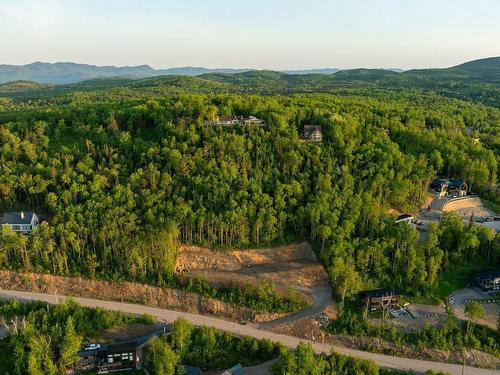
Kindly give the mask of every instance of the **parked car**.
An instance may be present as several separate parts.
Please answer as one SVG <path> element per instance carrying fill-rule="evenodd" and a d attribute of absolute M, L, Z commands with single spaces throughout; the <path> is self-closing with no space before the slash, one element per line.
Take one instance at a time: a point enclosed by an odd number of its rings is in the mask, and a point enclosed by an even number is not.
<path fill-rule="evenodd" d="M 101 346 L 100 344 L 90 344 L 83 349 L 86 351 L 91 351 L 98 350 L 102 347 Z"/>

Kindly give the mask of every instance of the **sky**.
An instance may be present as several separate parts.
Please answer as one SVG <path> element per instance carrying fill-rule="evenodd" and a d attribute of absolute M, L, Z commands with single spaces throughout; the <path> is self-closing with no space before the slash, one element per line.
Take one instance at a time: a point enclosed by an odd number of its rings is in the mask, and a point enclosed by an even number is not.
<path fill-rule="evenodd" d="M 190 66 L 271 69 L 298 69 L 332 67 L 343 68 L 396 68 L 449 67 L 469 60 L 500 55 L 500 0 L 227 0 L 0 0 L 0 64 L 25 64 L 37 61 L 51 62 L 68 61 L 100 65 L 136 65 L 147 64 L 155 68 Z"/>

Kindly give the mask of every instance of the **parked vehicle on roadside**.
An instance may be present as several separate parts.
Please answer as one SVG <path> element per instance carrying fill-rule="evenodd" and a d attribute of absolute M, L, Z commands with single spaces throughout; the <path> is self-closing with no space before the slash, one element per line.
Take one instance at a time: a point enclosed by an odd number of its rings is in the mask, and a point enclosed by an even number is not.
<path fill-rule="evenodd" d="M 101 346 L 100 344 L 90 344 L 84 348 L 85 351 L 89 351 L 98 350 L 102 347 Z"/>

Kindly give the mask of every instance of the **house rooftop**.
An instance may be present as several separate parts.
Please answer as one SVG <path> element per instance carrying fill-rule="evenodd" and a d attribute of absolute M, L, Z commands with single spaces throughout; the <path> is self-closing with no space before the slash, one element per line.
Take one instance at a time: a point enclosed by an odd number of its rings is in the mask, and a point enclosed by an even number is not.
<path fill-rule="evenodd" d="M 500 270 L 493 270 L 489 271 L 485 271 L 481 272 L 476 275 L 476 279 L 484 280 L 500 278 Z"/>
<path fill-rule="evenodd" d="M 33 216 L 34 213 L 30 211 L 25 212 L 21 211 L 22 212 L 7 212 L 2 215 L 4 216 L 0 216 L 0 225 L 3 224 L 30 224 L 32 220 Z"/>
<path fill-rule="evenodd" d="M 182 366 L 184 367 L 184 371 L 183 375 L 201 375 L 202 373 L 200 368 L 192 366 Z"/>
<path fill-rule="evenodd" d="M 450 186 L 454 187 L 459 188 L 463 185 L 464 185 L 465 181 L 462 179 L 449 179 L 448 182 Z"/>
<path fill-rule="evenodd" d="M 238 364 L 227 370 L 222 373 L 222 375 L 244 375 L 245 373 L 245 371 L 241 364 Z"/>
<path fill-rule="evenodd" d="M 409 219 L 407 218 L 412 218 L 413 216 L 409 214 L 402 214 L 398 216 L 397 218 L 398 222 L 400 220 Z"/>
<path fill-rule="evenodd" d="M 77 353 L 81 357 L 85 357 L 89 355 L 96 355 L 101 356 L 110 353 L 116 353 L 129 351 L 133 351 L 140 347 L 144 347 L 149 341 L 152 337 L 157 336 L 163 333 L 170 333 L 172 329 L 172 324 L 162 324 L 161 326 L 153 331 L 133 339 L 116 343 L 102 344 L 100 349 L 89 351 L 82 350 Z"/>

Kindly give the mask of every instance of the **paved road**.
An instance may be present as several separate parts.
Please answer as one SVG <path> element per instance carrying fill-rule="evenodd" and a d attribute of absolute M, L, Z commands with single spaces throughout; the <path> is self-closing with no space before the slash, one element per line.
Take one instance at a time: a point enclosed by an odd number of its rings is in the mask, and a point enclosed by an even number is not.
<path fill-rule="evenodd" d="M 311 287 L 311 294 L 313 298 L 313 304 L 308 308 L 295 313 L 284 316 L 284 317 L 265 322 L 260 323 L 258 326 L 259 329 L 269 329 L 281 324 L 287 323 L 307 317 L 316 315 L 324 311 L 328 306 L 332 300 L 332 289 L 328 284 L 323 286 L 317 286 Z"/>
<path fill-rule="evenodd" d="M 280 342 L 290 348 L 295 348 L 302 341 L 309 341 L 258 329 L 251 325 L 243 325 L 210 317 L 195 314 L 162 309 L 133 304 L 105 301 L 93 299 L 74 297 L 75 301 L 83 306 L 104 308 L 109 310 L 122 311 L 134 314 L 149 314 L 161 321 L 172 322 L 181 316 L 196 325 L 209 326 L 235 334 L 250 336 L 260 339 L 266 338 L 276 342 Z M 410 369 L 419 372 L 424 372 L 429 369 L 446 372 L 455 375 L 462 375 L 462 366 L 454 364 L 426 361 L 395 357 L 334 346 L 322 343 L 310 342 L 317 353 L 325 352 L 329 353 L 332 349 L 339 353 L 376 361 L 380 366 L 404 370 Z M 0 290 L 0 298 L 13 298 L 23 300 L 38 300 L 55 304 L 57 296 L 41 293 L 23 292 L 16 291 Z M 465 367 L 463 374 L 470 375 L 491 375 L 496 374 L 500 375 L 499 371 Z M 65 296 L 59 296 L 59 300 Z"/>

